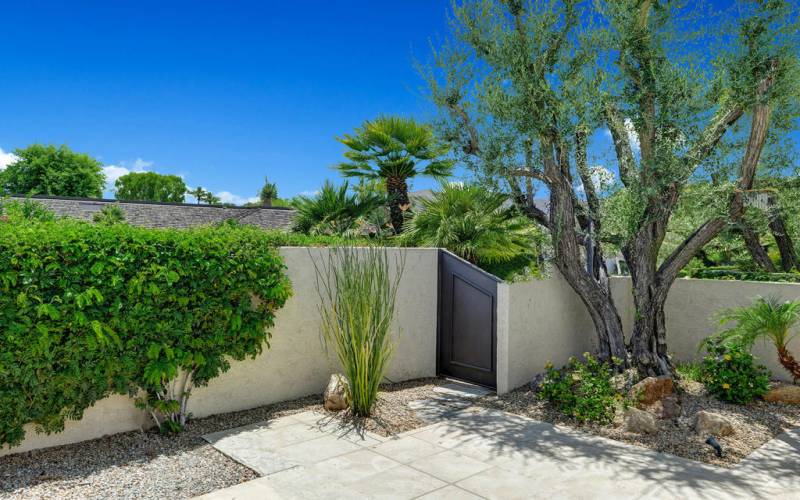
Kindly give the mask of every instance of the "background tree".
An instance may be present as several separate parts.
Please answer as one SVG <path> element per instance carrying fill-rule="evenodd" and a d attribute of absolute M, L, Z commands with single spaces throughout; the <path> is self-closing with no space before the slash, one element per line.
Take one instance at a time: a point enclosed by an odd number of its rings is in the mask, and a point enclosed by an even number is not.
<path fill-rule="evenodd" d="M 338 187 L 326 180 L 318 193 L 314 197 L 300 196 L 294 199 L 293 203 L 298 212 L 294 220 L 293 227 L 295 231 L 307 234 L 319 234 L 353 236 L 359 236 L 363 219 L 371 212 L 382 205 L 385 201 L 385 197 L 374 194 L 348 194 L 349 186 L 347 182 Z"/>
<path fill-rule="evenodd" d="M 421 199 L 412 217 L 406 220 L 401 239 L 411 245 L 446 248 L 465 259 L 491 272 L 500 270 L 503 278 L 509 278 L 506 265 L 514 261 L 516 269 L 511 269 L 511 274 L 516 274 L 536 263 L 538 255 L 537 250 L 540 232 L 530 220 L 520 214 L 517 208 L 509 204 L 507 194 L 487 190 L 484 186 L 453 183 L 444 183 L 431 199 Z"/>
<path fill-rule="evenodd" d="M 74 152 L 64 145 L 57 147 L 49 145 L 34 144 L 24 149 L 15 149 L 14 154 L 19 158 L 0 173 L 0 189 L 10 194 L 43 195 L 97 198 L 101 197 L 105 181 L 101 163 L 88 155 Z"/>
<path fill-rule="evenodd" d="M 439 141 L 434 135 L 432 128 L 418 123 L 412 119 L 397 117 L 380 117 L 373 121 L 367 121 L 351 135 L 347 134 L 337 139 L 350 149 L 344 153 L 349 161 L 340 164 L 338 168 L 345 176 L 372 179 L 380 178 L 385 181 L 389 202 L 391 223 L 396 233 L 400 233 L 402 229 L 404 210 L 409 207 L 408 190 L 408 179 L 421 175 L 443 178 L 449 176 L 452 170 L 453 162 L 445 157 L 449 150 L 449 146 Z"/>
<path fill-rule="evenodd" d="M 150 201 L 159 202 L 184 202 L 187 189 L 183 179 L 175 175 L 165 175 L 152 172 L 134 172 L 122 176 L 115 181 L 116 198 L 120 200 Z"/>
<path fill-rule="evenodd" d="M 797 106 L 797 15 L 785 1 L 744 2 L 717 26 L 696 3 L 681 11 L 682 4 L 644 0 L 529 2 L 521 0 L 474 0 L 455 6 L 453 38 L 434 54 L 435 66 L 427 73 L 433 97 L 444 112 L 444 134 L 458 146 L 464 163 L 491 185 L 505 186 L 523 213 L 550 232 L 554 264 L 585 304 L 597 331 L 599 356 L 606 359 L 616 356 L 637 367 L 642 375 L 671 374 L 663 309 L 670 288 L 684 265 L 743 212 L 775 108 L 786 110 Z M 630 268 L 636 313 L 631 338 L 626 348 L 620 317 L 610 292 L 601 245 L 595 243 L 606 222 L 588 162 L 588 145 L 594 131 L 610 131 L 625 211 L 618 243 Z M 738 158 L 736 171 L 725 182 L 724 209 L 701 222 L 667 256 L 660 256 L 668 224 L 686 186 L 694 176 L 711 177 L 720 158 Z M 740 126 L 744 144 L 738 149 L 721 148 L 723 138 L 734 134 Z M 550 198 L 545 211 L 533 202 L 540 189 Z M 698 36 L 698 23 L 710 29 Z"/>
<path fill-rule="evenodd" d="M 186 189 L 186 194 L 194 197 L 197 204 L 220 204 L 221 200 L 210 192 L 206 190 L 200 186 L 196 188 L 192 189 Z"/>
<path fill-rule="evenodd" d="M 278 198 L 278 191 L 276 183 L 270 183 L 268 177 L 265 177 L 265 183 L 260 192 L 259 191 L 259 196 L 262 206 L 272 206 L 272 201 Z"/>

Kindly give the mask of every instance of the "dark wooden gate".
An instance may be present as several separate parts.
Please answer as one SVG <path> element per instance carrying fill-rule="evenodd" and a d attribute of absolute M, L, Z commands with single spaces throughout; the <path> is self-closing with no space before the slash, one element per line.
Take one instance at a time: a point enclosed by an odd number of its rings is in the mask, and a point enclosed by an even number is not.
<path fill-rule="evenodd" d="M 497 278 L 446 251 L 440 251 L 439 258 L 438 369 L 440 374 L 494 388 L 496 387 L 496 322 Z"/>

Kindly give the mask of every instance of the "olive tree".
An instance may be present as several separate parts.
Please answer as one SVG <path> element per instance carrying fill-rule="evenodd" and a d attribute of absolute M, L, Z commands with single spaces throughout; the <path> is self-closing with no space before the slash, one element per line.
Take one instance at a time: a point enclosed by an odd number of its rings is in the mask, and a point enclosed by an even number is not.
<path fill-rule="evenodd" d="M 577 1 L 468 0 L 454 5 L 452 35 L 433 50 L 433 63 L 423 69 L 434 100 L 442 111 L 442 131 L 461 153 L 461 160 L 485 181 L 506 188 L 522 211 L 550 233 L 554 266 L 583 300 L 597 331 L 597 352 L 602 358 L 618 357 L 644 375 L 669 374 L 673 368 L 668 356 L 664 307 L 669 291 L 680 270 L 708 243 L 744 211 L 774 110 L 789 106 L 797 92 L 797 31 L 789 23 L 796 15 L 784 1 L 743 2 L 733 16 L 707 16 L 699 5 L 653 0 Z M 599 235 L 603 233 L 602 193 L 596 187 L 588 158 L 593 139 L 607 131 L 612 140 L 614 169 L 625 208 L 618 244 L 630 267 L 635 311 L 631 336 L 626 346 L 622 322 L 610 290 Z M 725 182 L 724 208 L 701 222 L 668 255 L 659 257 L 671 216 L 686 186 L 696 176 L 710 177 L 721 163 L 735 159 L 738 168 Z M 722 146 L 736 134 L 743 139 L 738 150 Z M 546 207 L 533 201 L 538 195 L 548 197 Z"/>

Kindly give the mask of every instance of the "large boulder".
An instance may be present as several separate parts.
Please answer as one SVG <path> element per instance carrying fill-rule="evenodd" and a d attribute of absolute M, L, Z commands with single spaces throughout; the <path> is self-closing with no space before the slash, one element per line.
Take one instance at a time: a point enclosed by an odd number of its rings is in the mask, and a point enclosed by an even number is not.
<path fill-rule="evenodd" d="M 639 434 L 655 434 L 658 430 L 658 425 L 654 415 L 649 412 L 635 408 L 629 408 L 626 412 L 624 418 L 624 427 L 627 432 L 631 432 Z"/>
<path fill-rule="evenodd" d="M 800 404 L 800 386 L 794 385 L 782 385 L 773 388 L 763 396 L 764 401 L 792 404 Z"/>
<path fill-rule="evenodd" d="M 649 406 L 667 396 L 672 394 L 674 390 L 674 386 L 672 378 L 668 376 L 661 376 L 657 377 L 648 377 L 633 385 L 629 392 L 629 396 L 636 402 L 639 407 Z"/>
<path fill-rule="evenodd" d="M 657 418 L 662 419 L 674 419 L 680 417 L 682 409 L 677 394 L 671 394 L 657 401 L 651 405 L 644 408 L 651 413 Z"/>
<path fill-rule="evenodd" d="M 734 433 L 733 423 L 727 418 L 719 414 L 707 411 L 699 411 L 696 416 L 695 429 L 698 435 L 705 436 L 711 435 L 716 437 L 730 435 Z"/>
<path fill-rule="evenodd" d="M 324 406 L 327 411 L 338 411 L 346 409 L 348 405 L 346 394 L 347 394 L 347 380 L 342 374 L 332 374 L 324 393 Z"/>

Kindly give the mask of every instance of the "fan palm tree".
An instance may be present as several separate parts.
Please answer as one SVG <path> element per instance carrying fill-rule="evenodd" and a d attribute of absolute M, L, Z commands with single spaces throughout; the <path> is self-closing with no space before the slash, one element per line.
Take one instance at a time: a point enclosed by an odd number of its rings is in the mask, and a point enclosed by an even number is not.
<path fill-rule="evenodd" d="M 408 179 L 421 175 L 443 178 L 449 176 L 452 171 L 453 161 L 444 158 L 449 151 L 449 146 L 437 140 L 431 127 L 418 123 L 413 119 L 398 117 L 380 117 L 372 121 L 367 121 L 352 134 L 347 134 L 337 139 L 350 149 L 344 155 L 349 160 L 338 165 L 338 169 L 347 177 L 354 177 L 385 180 L 390 210 L 390 219 L 395 232 L 399 233 L 402 229 L 404 211 L 409 208 L 408 191 Z"/>
<path fill-rule="evenodd" d="M 750 349 L 757 339 L 762 339 L 772 342 L 777 351 L 779 360 L 782 365 L 792 376 L 795 382 L 800 378 L 800 364 L 788 350 L 788 344 L 796 334 L 790 331 L 800 323 L 800 301 L 782 301 L 775 297 L 758 297 L 751 306 L 724 311 L 720 316 L 720 324 L 726 324 L 735 320 L 736 325 L 713 336 L 708 340 L 718 341 L 724 344 L 734 344 Z"/>
<path fill-rule="evenodd" d="M 527 218 L 520 215 L 504 194 L 490 191 L 480 186 L 444 183 L 440 191 L 434 193 L 433 198 L 420 200 L 420 207 L 413 216 L 407 220 L 401 239 L 408 243 L 423 246 L 444 247 L 465 259 L 483 267 L 509 262 L 525 255 L 532 256 L 537 244 L 537 231 Z"/>
<path fill-rule="evenodd" d="M 318 193 L 314 197 L 298 196 L 292 202 L 298 212 L 293 225 L 294 230 L 307 234 L 352 235 L 358 230 L 359 221 L 372 211 L 384 204 L 385 197 L 374 194 L 348 194 L 349 185 L 347 181 L 338 187 L 326 180 Z"/>

